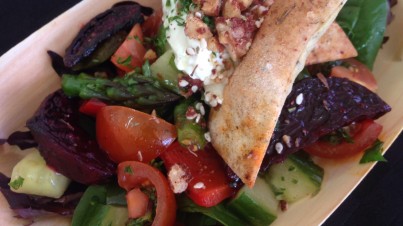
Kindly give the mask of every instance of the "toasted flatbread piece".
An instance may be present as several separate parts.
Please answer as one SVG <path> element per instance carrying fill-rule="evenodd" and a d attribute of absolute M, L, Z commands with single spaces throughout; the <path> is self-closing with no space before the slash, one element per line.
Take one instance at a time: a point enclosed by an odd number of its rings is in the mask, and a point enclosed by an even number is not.
<path fill-rule="evenodd" d="M 331 25 L 322 37 L 318 41 L 314 48 L 309 55 L 306 61 L 306 65 L 321 63 L 331 61 L 356 57 L 358 54 L 355 48 L 348 37 L 340 26 L 335 22 L 331 24 Z"/>
<path fill-rule="evenodd" d="M 278 118 L 287 96 L 291 90 L 293 82 L 297 75 L 303 68 L 306 58 L 318 40 L 334 20 L 346 0 L 283 0 L 274 2 L 255 38 L 250 50 L 236 69 L 224 91 L 224 101 L 220 108 L 211 110 L 209 125 L 213 145 L 225 161 L 247 186 L 253 187 L 256 178 Z"/>

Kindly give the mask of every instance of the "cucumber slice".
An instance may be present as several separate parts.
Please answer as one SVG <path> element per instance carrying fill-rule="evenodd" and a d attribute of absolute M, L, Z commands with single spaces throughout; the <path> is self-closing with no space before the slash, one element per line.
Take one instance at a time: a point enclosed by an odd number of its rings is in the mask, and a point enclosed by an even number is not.
<path fill-rule="evenodd" d="M 228 205 L 228 207 L 246 221 L 255 226 L 265 225 L 265 226 L 270 224 L 277 218 L 278 202 L 269 186 L 262 178 L 258 177 L 252 190 L 246 186 L 239 190 L 236 196 Z"/>
<path fill-rule="evenodd" d="M 290 203 L 295 202 L 303 198 L 314 195 L 320 190 L 324 172 L 322 168 L 316 165 L 305 153 L 291 154 L 284 162 L 272 166 L 264 177 L 273 190 L 275 195 L 278 200 L 284 200 Z"/>
<path fill-rule="evenodd" d="M 180 73 L 176 68 L 176 67 L 173 61 L 174 59 L 174 55 L 172 50 L 168 50 L 155 61 L 150 67 L 151 73 L 152 75 L 160 80 L 164 86 L 164 87 L 176 92 L 179 93 L 178 81 L 178 77 Z"/>
<path fill-rule="evenodd" d="M 11 190 L 18 193 L 22 193 L 34 195 L 44 196 L 54 198 L 60 198 L 68 187 L 70 180 L 66 177 L 61 174 L 56 172 L 47 166 L 45 161 L 40 154 L 38 150 L 34 151 L 26 156 L 19 162 L 14 166 L 11 177 L 10 184 Z"/>
<path fill-rule="evenodd" d="M 109 205 L 105 204 L 107 201 L 107 195 L 110 188 L 104 186 L 94 185 L 87 188 L 74 212 L 72 220 L 72 226 L 86 226 L 90 225 L 105 226 L 125 226 L 128 220 L 128 211 L 125 206 L 121 206 Z"/>

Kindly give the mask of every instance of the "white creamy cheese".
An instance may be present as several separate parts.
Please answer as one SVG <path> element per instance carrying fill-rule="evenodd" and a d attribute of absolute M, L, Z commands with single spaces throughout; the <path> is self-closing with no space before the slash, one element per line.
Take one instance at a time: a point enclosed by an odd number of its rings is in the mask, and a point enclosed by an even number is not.
<path fill-rule="evenodd" d="M 205 39 L 199 40 L 188 38 L 185 33 L 185 27 L 183 24 L 186 20 L 187 14 L 177 12 L 176 0 L 168 0 L 163 0 L 164 26 L 168 28 L 166 33 L 167 39 L 175 55 L 175 63 L 178 69 L 186 73 L 195 79 L 199 79 L 203 81 L 211 75 L 213 70 L 218 62 L 216 62 L 213 52 L 207 49 L 207 43 Z M 171 2 L 167 5 L 167 1 Z M 170 18 L 176 18 L 174 19 L 168 19 Z"/>
<path fill-rule="evenodd" d="M 177 4 L 177 0 L 162 0 L 164 25 L 167 29 L 166 34 L 168 42 L 175 56 L 175 64 L 177 68 L 190 76 L 194 79 L 199 79 L 204 82 L 205 90 L 209 96 L 206 101 L 207 104 L 214 107 L 221 103 L 223 98 L 223 89 L 228 80 L 227 78 L 221 79 L 228 74 L 223 72 L 225 67 L 223 62 L 223 58 L 229 58 L 228 53 L 221 54 L 210 51 L 207 47 L 207 43 L 205 39 L 198 40 L 187 37 L 185 33 L 185 28 L 184 24 L 188 14 L 178 12 L 176 4 Z"/>

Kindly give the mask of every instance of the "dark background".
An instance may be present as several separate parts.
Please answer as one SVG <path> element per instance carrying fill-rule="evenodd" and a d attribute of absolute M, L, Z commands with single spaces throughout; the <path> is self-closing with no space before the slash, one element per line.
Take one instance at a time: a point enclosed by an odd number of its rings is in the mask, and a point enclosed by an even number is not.
<path fill-rule="evenodd" d="M 363 225 L 368 226 L 393 226 L 403 226 L 403 135 L 400 135 L 391 148 L 386 154 L 387 163 L 379 163 L 329 219 L 325 222 L 324 226 L 341 226 L 346 225 L 359 226 Z M 78 0 L 0 0 L 0 55 L 24 39 L 30 34 L 78 2 Z"/>

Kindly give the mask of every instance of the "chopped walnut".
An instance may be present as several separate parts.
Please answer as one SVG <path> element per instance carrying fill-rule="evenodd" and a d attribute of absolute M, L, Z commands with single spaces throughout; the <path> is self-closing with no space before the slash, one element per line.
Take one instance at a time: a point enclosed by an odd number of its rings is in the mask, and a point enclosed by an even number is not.
<path fill-rule="evenodd" d="M 240 61 L 241 57 L 245 55 L 249 49 L 251 45 L 254 34 L 257 28 L 254 20 L 250 17 L 244 19 L 238 18 L 234 18 L 226 19 L 222 17 L 218 17 L 215 21 L 218 34 L 219 42 L 225 46 L 231 57 L 235 61 Z"/>
<path fill-rule="evenodd" d="M 218 52 L 223 52 L 225 48 L 220 42 L 219 42 L 217 37 L 212 37 L 208 39 L 207 40 L 207 49 L 211 50 L 209 51 Z"/>
<path fill-rule="evenodd" d="M 236 17 L 239 18 L 242 16 L 241 13 L 241 7 L 240 3 L 236 0 L 225 0 L 224 7 L 223 5 L 222 13 L 223 17 L 230 18 Z"/>
<path fill-rule="evenodd" d="M 193 15 L 188 15 L 186 21 L 185 29 L 185 33 L 189 38 L 201 40 L 199 39 L 206 39 L 212 37 L 213 35 L 208 26 L 208 25 L 203 22 L 200 18 Z"/>
<path fill-rule="evenodd" d="M 219 15 L 221 8 L 222 4 L 222 0 L 205 0 L 202 2 L 202 6 L 201 9 L 205 15 L 212 16 L 219 16 Z"/>

